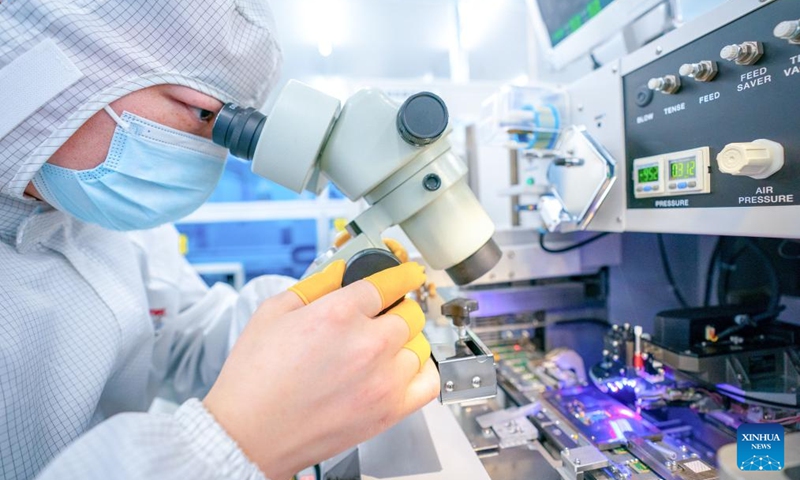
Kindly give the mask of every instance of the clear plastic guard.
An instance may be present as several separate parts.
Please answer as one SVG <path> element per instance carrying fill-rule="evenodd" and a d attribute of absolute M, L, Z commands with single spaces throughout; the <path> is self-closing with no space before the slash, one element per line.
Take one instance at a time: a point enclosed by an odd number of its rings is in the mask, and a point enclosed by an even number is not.
<path fill-rule="evenodd" d="M 540 196 L 537 208 L 548 231 L 555 232 L 566 232 L 586 229 L 607 196 L 617 177 L 616 162 L 609 152 L 601 145 L 582 127 L 572 127 L 565 130 L 556 149 L 570 156 L 563 161 L 551 163 L 548 170 L 548 178 L 551 190 L 549 194 Z"/>
<path fill-rule="evenodd" d="M 512 149 L 535 150 L 552 150 L 555 146 L 563 126 L 569 123 L 564 113 L 568 111 L 566 94 L 553 88 L 539 87 L 506 86 L 486 100 L 482 106 L 480 119 L 478 123 L 479 136 L 484 143 L 497 146 L 502 146 Z"/>

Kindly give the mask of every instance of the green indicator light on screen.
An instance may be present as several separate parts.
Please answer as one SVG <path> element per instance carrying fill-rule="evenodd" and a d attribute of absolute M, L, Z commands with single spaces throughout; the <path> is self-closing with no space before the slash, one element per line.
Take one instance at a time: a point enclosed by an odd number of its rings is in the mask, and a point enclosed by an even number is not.
<path fill-rule="evenodd" d="M 603 7 L 602 6 L 600 0 L 594 0 L 588 4 L 587 7 L 587 12 L 590 18 L 591 18 L 599 14 Z"/>
<path fill-rule="evenodd" d="M 534 185 L 535 181 L 533 178 L 527 178 L 526 183 L 526 184 L 530 186 Z"/>
<path fill-rule="evenodd" d="M 657 182 L 659 179 L 659 166 L 649 166 L 651 167 L 640 168 L 638 171 L 638 182 L 641 183 Z"/>
<path fill-rule="evenodd" d="M 579 15 L 575 15 L 577 16 L 572 17 L 569 22 L 569 26 L 572 32 L 576 31 L 577 30 L 581 27 L 583 22 L 581 17 Z"/>

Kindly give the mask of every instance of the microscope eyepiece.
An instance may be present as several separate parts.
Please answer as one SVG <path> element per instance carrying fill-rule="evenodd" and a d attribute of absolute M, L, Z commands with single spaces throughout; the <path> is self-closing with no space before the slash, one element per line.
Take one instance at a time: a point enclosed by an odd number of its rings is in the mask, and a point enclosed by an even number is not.
<path fill-rule="evenodd" d="M 259 138 L 267 117 L 262 113 L 251 107 L 241 107 L 233 103 L 229 103 L 224 105 L 218 114 L 212 130 L 212 141 L 217 144 L 229 149 L 232 155 L 245 160 L 252 160 Z"/>

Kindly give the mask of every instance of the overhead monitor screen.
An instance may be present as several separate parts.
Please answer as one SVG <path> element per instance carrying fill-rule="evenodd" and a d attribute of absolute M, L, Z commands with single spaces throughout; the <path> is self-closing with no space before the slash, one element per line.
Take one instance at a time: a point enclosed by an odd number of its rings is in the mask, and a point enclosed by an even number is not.
<path fill-rule="evenodd" d="M 539 9 L 543 20 L 547 28 L 550 40 L 553 48 L 574 33 L 612 3 L 615 0 L 538 0 Z"/>

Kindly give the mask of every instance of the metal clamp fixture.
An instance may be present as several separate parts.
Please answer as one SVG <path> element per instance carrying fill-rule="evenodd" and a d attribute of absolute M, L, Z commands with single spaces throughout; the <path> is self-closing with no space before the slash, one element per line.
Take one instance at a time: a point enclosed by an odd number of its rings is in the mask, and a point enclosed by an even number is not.
<path fill-rule="evenodd" d="M 571 480 L 583 480 L 585 472 L 604 468 L 609 465 L 609 459 L 599 450 L 595 446 L 588 445 L 572 449 L 564 449 L 561 453 L 562 466 L 558 469 L 563 478 Z"/>
<path fill-rule="evenodd" d="M 458 338 L 454 343 L 438 344 L 432 345 L 432 356 L 439 371 L 441 384 L 439 399 L 442 404 L 457 403 L 496 396 L 497 382 L 493 354 L 473 332 L 467 329 L 471 322 L 470 313 L 478 309 L 478 303 L 473 300 L 459 298 L 443 304 L 441 308 L 442 314 L 451 318 L 458 331 Z"/>

